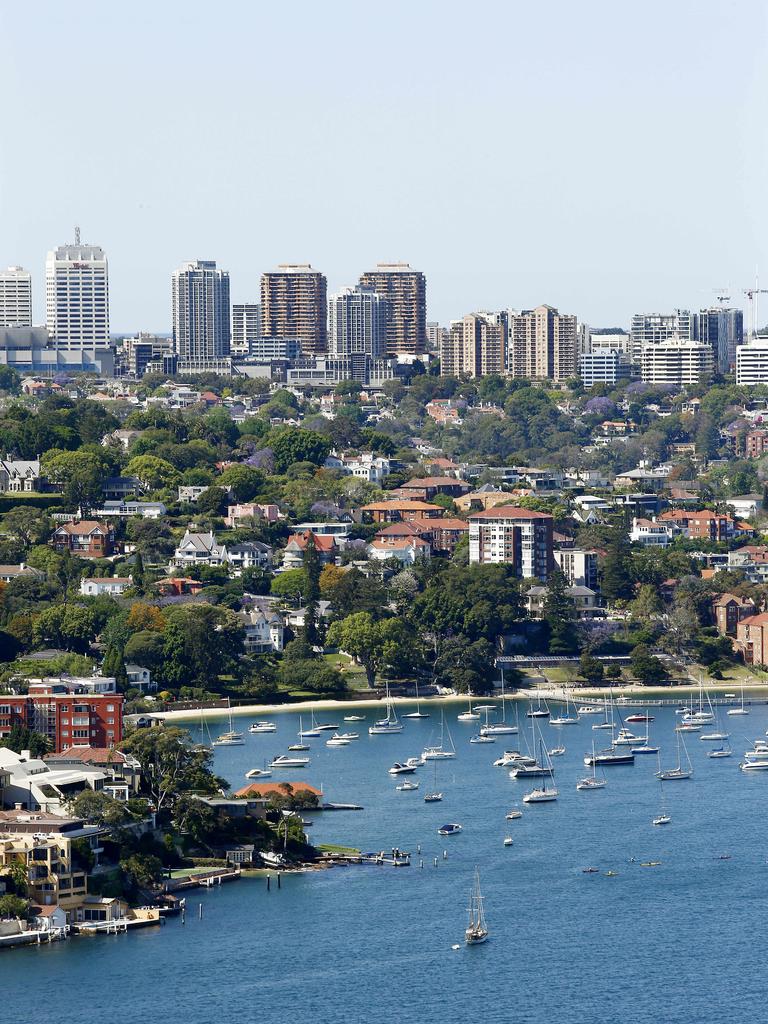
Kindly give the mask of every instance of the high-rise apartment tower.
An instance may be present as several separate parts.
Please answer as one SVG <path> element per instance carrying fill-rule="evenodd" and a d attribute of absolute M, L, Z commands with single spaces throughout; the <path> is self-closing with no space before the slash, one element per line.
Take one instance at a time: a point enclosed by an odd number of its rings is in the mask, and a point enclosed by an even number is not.
<path fill-rule="evenodd" d="M 217 269 L 216 261 L 198 260 L 186 262 L 172 274 L 172 307 L 174 348 L 180 360 L 190 361 L 219 359 L 228 355 L 230 351 L 230 285 L 228 272 Z"/>
<path fill-rule="evenodd" d="M 61 246 L 49 252 L 46 261 L 46 327 L 61 348 L 106 347 L 109 342 L 108 264 L 106 255 L 100 247 L 80 243 L 78 239 L 74 244 Z"/>
<path fill-rule="evenodd" d="M 298 338 L 301 342 L 302 351 L 308 356 L 325 353 L 327 349 L 327 282 L 325 276 L 307 264 L 281 264 L 276 271 L 265 272 L 261 278 L 261 333 L 263 337 L 276 338 Z"/>
<path fill-rule="evenodd" d="M 396 356 L 401 354 L 420 355 L 426 351 L 426 279 L 423 273 L 413 270 L 408 263 L 379 263 L 374 270 L 363 273 L 360 278 L 360 285 L 372 289 L 389 301 L 389 312 L 387 329 L 386 356 Z"/>

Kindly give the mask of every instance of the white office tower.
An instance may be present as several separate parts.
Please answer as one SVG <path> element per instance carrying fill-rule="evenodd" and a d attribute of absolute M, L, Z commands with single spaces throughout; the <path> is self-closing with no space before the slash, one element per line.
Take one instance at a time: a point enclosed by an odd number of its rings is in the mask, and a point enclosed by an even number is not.
<path fill-rule="evenodd" d="M 382 357 L 385 353 L 388 309 L 388 301 L 371 288 L 360 286 L 344 288 L 328 297 L 328 342 L 330 353 L 335 356 L 363 354 L 375 359 Z"/>
<path fill-rule="evenodd" d="M 13 266 L 0 273 L 0 327 L 4 328 L 15 327 L 32 327 L 31 281 L 31 274 L 18 266 Z"/>
<path fill-rule="evenodd" d="M 644 382 L 655 385 L 669 384 L 678 387 L 686 385 L 694 385 L 711 376 L 714 370 L 714 358 L 711 346 L 705 343 L 678 337 L 674 337 L 656 344 L 643 344 L 641 356 L 641 378 Z"/>
<path fill-rule="evenodd" d="M 230 285 L 228 272 L 217 269 L 215 261 L 198 260 L 185 262 L 172 276 L 173 333 L 174 347 L 180 361 L 204 365 L 205 361 L 225 359 L 230 353 Z"/>
<path fill-rule="evenodd" d="M 751 386 L 761 384 L 768 384 L 768 337 L 755 337 L 754 341 L 747 344 L 736 346 L 736 382 L 738 386 Z"/>
<path fill-rule="evenodd" d="M 248 355 L 250 342 L 261 337 L 261 307 L 259 303 L 249 302 L 251 303 L 232 303 L 232 324 L 231 345 L 232 353 Z"/>
<path fill-rule="evenodd" d="M 46 325 L 50 334 L 60 348 L 107 347 L 109 343 L 108 262 L 104 250 L 97 246 L 80 243 L 78 229 L 75 244 L 61 246 L 46 255 Z"/>

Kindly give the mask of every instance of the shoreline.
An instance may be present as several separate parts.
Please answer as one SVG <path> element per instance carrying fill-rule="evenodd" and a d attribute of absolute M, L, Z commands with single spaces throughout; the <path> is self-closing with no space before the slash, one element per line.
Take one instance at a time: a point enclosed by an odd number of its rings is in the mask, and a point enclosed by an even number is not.
<path fill-rule="evenodd" d="M 545 699 L 560 700 L 568 699 L 577 703 L 580 698 L 593 699 L 607 699 L 612 693 L 614 698 L 624 696 L 637 700 L 673 699 L 698 693 L 698 682 L 667 687 L 641 687 L 628 685 L 617 687 L 578 687 L 549 686 L 533 688 L 506 695 L 505 700 L 523 701 L 535 699 L 538 695 Z M 363 698 L 355 700 L 321 699 L 279 704 L 253 704 L 231 707 L 232 718 L 285 713 L 298 713 L 327 710 L 346 710 L 353 712 L 358 709 L 381 708 L 386 703 L 384 698 Z M 206 709 L 153 712 L 147 713 L 150 717 L 165 721 L 178 722 L 228 718 L 230 711 L 224 708 L 204 708 Z M 467 695 L 446 695 L 426 698 L 392 697 L 391 702 L 398 707 L 421 705 L 425 708 L 467 703 Z M 716 681 L 704 687 L 705 691 L 718 696 L 732 692 L 740 695 L 741 684 Z M 768 684 L 744 686 L 745 697 L 749 695 L 768 699 Z M 501 694 L 474 697 L 477 702 L 492 701 L 501 703 Z"/>

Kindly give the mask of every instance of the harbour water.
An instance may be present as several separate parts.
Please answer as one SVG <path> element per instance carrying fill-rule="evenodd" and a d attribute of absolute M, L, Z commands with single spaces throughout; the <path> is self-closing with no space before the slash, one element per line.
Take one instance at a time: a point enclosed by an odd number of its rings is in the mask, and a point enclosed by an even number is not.
<path fill-rule="evenodd" d="M 330 732 L 311 740 L 310 767 L 273 773 L 272 779 L 322 784 L 327 800 L 363 804 L 363 812 L 309 813 L 312 841 L 353 845 L 365 851 L 401 847 L 414 855 L 410 869 L 359 866 L 283 876 L 281 890 L 259 878 L 189 894 L 186 925 L 174 919 L 161 928 L 6 952 L 0 960 L 5 1020 L 28 1020 L 41 991 L 60 1024 L 87 1024 L 108 1011 L 111 1020 L 198 1024 L 223 1020 L 285 1022 L 311 1018 L 324 1024 L 375 1020 L 377 1024 L 449 1022 L 614 1022 L 638 1019 L 706 1024 L 724 1019 L 760 1018 L 764 997 L 764 960 L 760 938 L 768 884 L 765 820 L 768 772 L 741 773 L 741 754 L 768 729 L 768 706 L 754 706 L 747 717 L 722 717 L 735 755 L 716 761 L 705 756 L 715 744 L 686 735 L 694 778 L 664 785 L 664 796 L 673 821 L 663 828 L 650 823 L 661 808 L 656 756 L 637 756 L 634 766 L 607 768 L 605 790 L 576 792 L 576 781 L 587 773 L 582 757 L 611 734 L 592 730 L 598 716 L 583 717 L 578 725 L 558 728 L 539 722 L 546 747 L 566 746 L 565 756 L 554 758 L 559 801 L 539 806 L 523 805 L 521 796 L 541 780 L 516 781 L 491 763 L 507 748 L 522 747 L 524 736 L 499 736 L 494 744 L 468 744 L 478 724 L 457 722 L 458 705 L 445 712 L 458 757 L 438 764 L 437 784 L 444 801 L 427 805 L 422 797 L 435 783 L 431 762 L 417 771 L 418 791 L 398 792 L 387 770 L 394 761 L 417 755 L 439 733 L 439 709 L 429 719 L 408 721 L 399 735 L 370 737 L 366 730 L 377 714 L 369 710 L 363 723 L 343 723 L 339 714 L 321 716 L 361 735 L 359 740 L 339 749 L 324 746 Z M 245 746 L 216 748 L 215 769 L 237 789 L 245 774 L 296 741 L 298 714 L 276 714 L 277 734 L 246 735 Z M 479 866 L 491 938 L 483 947 L 464 947 L 465 910 L 475 864 Z M 673 709 L 652 709 L 651 742 L 661 744 L 664 767 L 676 762 Z M 463 824 L 462 834 L 442 839 L 436 829 L 446 821 Z M 523 818 L 508 822 L 504 814 L 517 804 Z M 531 725 L 521 716 L 521 734 Z"/>

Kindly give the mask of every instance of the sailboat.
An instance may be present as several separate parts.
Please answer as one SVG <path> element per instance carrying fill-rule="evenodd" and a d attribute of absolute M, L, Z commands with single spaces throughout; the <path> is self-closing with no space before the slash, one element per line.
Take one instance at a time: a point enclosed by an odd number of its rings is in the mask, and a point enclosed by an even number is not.
<path fill-rule="evenodd" d="M 742 682 L 740 689 L 740 707 L 732 708 L 727 711 L 727 716 L 741 716 L 749 714 L 749 710 L 744 706 L 744 687 Z"/>
<path fill-rule="evenodd" d="M 604 788 L 606 784 L 605 778 L 597 778 L 596 771 L 597 762 L 596 760 L 594 743 L 593 741 L 592 760 L 592 774 L 578 781 L 576 787 L 577 790 L 590 790 Z"/>
<path fill-rule="evenodd" d="M 659 770 L 655 776 L 662 781 L 670 781 L 688 779 L 692 776 L 693 770 L 684 740 L 679 732 L 677 734 L 677 753 L 678 755 L 676 767 L 672 769 L 662 770 L 659 763 Z M 681 741 L 685 752 L 688 768 L 683 768 L 681 761 L 681 753 L 680 749 Z"/>
<path fill-rule="evenodd" d="M 386 699 L 387 715 L 385 719 L 378 720 L 370 727 L 368 731 L 370 735 L 381 735 L 399 733 L 403 731 L 403 725 L 398 720 L 395 707 L 390 698 L 387 686 L 386 695 Z"/>
<path fill-rule="evenodd" d="M 201 706 L 200 711 L 200 722 L 201 742 L 194 744 L 194 750 L 212 753 L 212 739 L 203 708 Z"/>
<path fill-rule="evenodd" d="M 244 745 L 244 741 L 243 734 L 234 730 L 233 726 L 231 706 L 228 699 L 228 708 L 229 730 L 219 735 L 213 742 L 214 746 Z"/>
<path fill-rule="evenodd" d="M 473 709 L 472 706 L 471 693 L 468 698 L 468 710 L 457 715 L 457 721 L 466 722 L 480 721 L 480 714 Z"/>
<path fill-rule="evenodd" d="M 483 899 L 480 888 L 479 873 L 476 866 L 474 885 L 471 891 L 468 912 L 468 925 L 465 932 L 465 941 L 467 945 L 481 944 L 487 940 L 489 933 L 484 914 Z"/>
<path fill-rule="evenodd" d="M 301 741 L 305 735 L 303 728 L 303 720 L 301 715 L 300 718 L 300 728 L 298 734 L 300 742 L 288 746 L 288 751 L 306 751 L 310 749 L 310 745 Z"/>
<path fill-rule="evenodd" d="M 631 716 L 625 720 L 629 722 L 631 717 L 634 720 L 644 720 L 646 724 L 645 736 L 640 738 L 639 744 L 630 747 L 632 754 L 659 754 L 659 747 L 650 744 L 650 722 L 654 720 L 647 709 L 645 716 Z"/>
<path fill-rule="evenodd" d="M 441 710 L 441 723 L 440 742 L 436 745 L 425 747 L 422 753 L 422 758 L 424 761 L 431 760 L 438 760 L 451 759 L 456 757 L 456 752 L 450 732 L 445 725 L 444 712 Z M 446 749 L 444 745 L 444 732 L 447 731 L 450 744 L 450 749 Z"/>
<path fill-rule="evenodd" d="M 705 710 L 703 704 L 704 696 L 702 676 L 699 676 L 699 691 L 698 710 L 694 710 L 693 705 L 693 699 L 691 702 L 691 708 L 689 712 L 683 716 L 682 720 L 684 724 L 688 725 L 695 724 L 699 725 L 712 723 L 715 718 L 710 699 L 707 694 L 707 701 L 709 706 L 709 710 Z"/>
<path fill-rule="evenodd" d="M 515 705 L 516 711 L 516 720 L 515 724 L 506 722 L 506 704 L 504 686 L 503 672 L 502 671 L 501 700 L 502 718 L 500 722 L 491 724 L 488 721 L 488 713 L 486 710 L 486 721 L 479 731 L 482 736 L 510 735 L 518 734 L 519 726 L 517 723 L 517 704 Z"/>
<path fill-rule="evenodd" d="M 531 791 L 523 796 L 523 803 L 529 803 L 550 802 L 556 800 L 558 796 L 558 790 L 553 787 L 547 790 L 546 779 L 546 775 L 544 775 L 541 788 L 535 788 Z M 554 778 L 554 768 L 540 736 L 540 755 L 542 762 L 542 767 L 547 769 L 550 777 Z M 546 763 L 543 762 L 546 756 Z"/>
<path fill-rule="evenodd" d="M 603 706 L 603 714 L 604 718 L 603 722 L 598 723 L 592 726 L 592 730 L 609 729 L 613 731 L 615 727 L 614 716 L 614 709 L 612 697 L 611 697 L 608 704 Z M 609 716 L 609 710 L 610 712 L 610 719 Z"/>
<path fill-rule="evenodd" d="M 407 719 L 421 719 L 431 717 L 428 713 L 421 712 L 418 688 L 418 681 L 415 682 L 416 696 L 416 711 L 407 713 L 402 715 L 402 718 Z"/>
<path fill-rule="evenodd" d="M 442 792 L 437 789 L 437 762 L 435 759 L 434 764 L 434 772 L 433 789 L 429 792 L 425 794 L 424 799 L 425 802 L 438 802 L 442 801 L 443 796 Z"/>
<path fill-rule="evenodd" d="M 721 742 L 729 739 L 729 733 L 724 731 L 723 730 L 719 717 L 718 711 L 715 711 L 713 721 L 715 729 L 711 732 L 703 733 L 698 737 L 701 741 L 717 741 Z"/>
<path fill-rule="evenodd" d="M 321 730 L 318 728 L 314 713 L 314 711 L 311 711 L 311 727 L 305 731 L 303 728 L 303 723 L 300 717 L 300 726 L 299 735 L 301 738 L 310 737 L 317 737 L 321 735 Z"/>
<path fill-rule="evenodd" d="M 537 706 L 531 706 L 527 713 L 527 717 L 532 718 L 541 718 L 550 716 L 550 710 L 545 699 L 542 705 L 541 697 L 539 693 L 538 698 Z"/>
<path fill-rule="evenodd" d="M 570 700 L 566 693 L 565 701 L 565 705 L 562 716 L 550 717 L 550 725 L 557 726 L 574 725 L 578 724 L 579 720 L 578 713 L 573 714 L 569 714 Z"/>
<path fill-rule="evenodd" d="M 665 802 L 663 786 L 663 781 L 660 779 L 661 797 L 661 807 L 660 812 L 657 816 L 653 818 L 652 823 L 655 826 L 659 826 L 669 824 L 671 821 L 671 817 L 667 812 Z"/>

